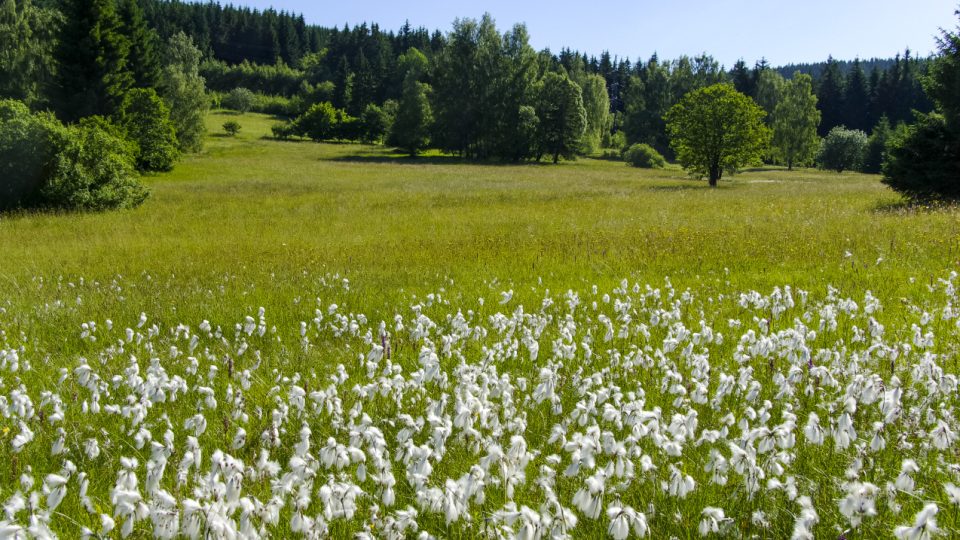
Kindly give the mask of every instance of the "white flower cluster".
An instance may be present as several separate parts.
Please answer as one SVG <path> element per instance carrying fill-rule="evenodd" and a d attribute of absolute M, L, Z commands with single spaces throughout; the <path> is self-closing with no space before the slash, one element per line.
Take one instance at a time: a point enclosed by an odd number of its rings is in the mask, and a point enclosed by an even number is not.
<path fill-rule="evenodd" d="M 831 287 L 821 296 L 783 286 L 770 292 L 696 294 L 693 290 L 622 284 L 607 293 L 534 291 L 540 299 L 534 310 L 520 303 L 524 290 L 490 291 L 499 301 L 458 306 L 444 289 L 376 321 L 340 307 L 350 302 L 347 286 L 322 288 L 339 303 L 319 301 L 290 329 L 270 326 L 264 308 L 237 323 L 161 324 L 142 313 L 125 329 L 108 319 L 92 322 L 83 307 L 51 306 L 30 316 L 0 311 L 0 455 L 2 463 L 0 539 L 73 537 L 252 538 L 299 536 L 310 538 L 437 538 L 455 536 L 516 539 L 755 535 L 799 539 L 850 534 L 918 539 L 960 534 L 960 455 L 957 408 L 960 299 L 954 274 L 930 286 L 923 301 L 902 300 L 896 315 L 886 319 L 881 301 L 868 291 L 856 300 Z M 59 308 L 81 320 L 60 343 L 42 343 L 45 326 L 68 315 L 51 316 Z"/>

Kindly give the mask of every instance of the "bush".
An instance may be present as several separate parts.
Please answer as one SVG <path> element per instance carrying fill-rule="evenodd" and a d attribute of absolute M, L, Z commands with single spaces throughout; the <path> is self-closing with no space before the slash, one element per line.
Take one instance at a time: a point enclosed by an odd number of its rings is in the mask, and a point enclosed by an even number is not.
<path fill-rule="evenodd" d="M 834 170 L 840 174 L 845 170 L 859 170 L 865 158 L 868 138 L 864 132 L 859 130 L 849 130 L 842 126 L 838 126 L 833 128 L 821 142 L 816 161 L 821 169 Z"/>
<path fill-rule="evenodd" d="M 241 130 L 241 126 L 238 122 L 231 120 L 223 124 L 223 128 L 228 136 L 233 137 Z"/>
<path fill-rule="evenodd" d="M 372 143 L 380 143 L 389 131 L 392 120 L 386 112 L 375 104 L 369 104 L 363 112 L 360 119 L 361 123 L 362 138 L 365 142 Z"/>
<path fill-rule="evenodd" d="M 140 182 L 135 170 L 134 145 L 124 140 L 120 129 L 101 117 L 90 117 L 82 120 L 80 124 L 66 128 L 67 135 L 56 157 L 50 174 L 40 191 L 44 205 L 73 210 L 99 210 L 135 207 L 144 201 L 148 195 L 148 191 Z"/>
<path fill-rule="evenodd" d="M 127 138 L 136 143 L 135 162 L 138 169 L 144 171 L 170 171 L 179 155 L 175 130 L 170 118 L 169 109 L 153 89 L 138 89 L 127 92 L 120 113 L 120 121 Z"/>
<path fill-rule="evenodd" d="M 882 172 L 882 168 L 886 158 L 887 146 L 893 130 L 887 117 L 883 116 L 874 128 L 872 134 L 869 136 L 864 159 L 860 170 L 865 173 L 877 174 Z"/>
<path fill-rule="evenodd" d="M 887 159 L 883 168 L 883 182 L 909 199 L 916 201 L 960 200 L 960 141 L 949 128 L 943 116 L 937 113 L 918 117 L 917 122 L 904 130 L 895 132 L 887 151 Z"/>
<path fill-rule="evenodd" d="M 664 168 L 666 165 L 666 161 L 662 155 L 649 145 L 641 143 L 630 146 L 624 153 L 624 160 L 630 165 L 634 167 L 647 168 Z"/>
<path fill-rule="evenodd" d="M 32 114 L 25 104 L 12 100 L 0 100 L 0 179 L 0 210 L 21 207 L 38 206 L 41 202 L 40 190 L 50 174 L 58 151 L 67 135 L 64 127 L 49 113 Z"/>
<path fill-rule="evenodd" d="M 297 133 L 301 135 L 306 136 L 315 141 L 319 141 L 332 138 L 335 134 L 335 130 L 337 122 L 337 110 L 328 102 L 321 102 L 313 105 L 301 116 L 295 121 Z"/>
<path fill-rule="evenodd" d="M 253 92 L 245 88 L 240 87 L 232 89 L 221 101 L 223 107 L 242 113 L 248 112 L 254 105 L 255 96 Z"/>
<path fill-rule="evenodd" d="M 290 122 L 278 122 L 271 126 L 271 131 L 274 137 L 279 140 L 287 140 L 297 134 L 295 125 Z"/>
<path fill-rule="evenodd" d="M 251 111 L 266 114 L 277 116 L 297 116 L 298 113 L 292 100 L 282 96 L 255 94 Z"/>

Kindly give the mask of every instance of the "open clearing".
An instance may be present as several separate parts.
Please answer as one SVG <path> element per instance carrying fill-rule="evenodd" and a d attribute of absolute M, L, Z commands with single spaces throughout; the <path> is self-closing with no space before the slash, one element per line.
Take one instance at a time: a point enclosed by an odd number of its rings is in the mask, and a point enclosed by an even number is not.
<path fill-rule="evenodd" d="M 212 134 L 229 118 L 244 126 L 237 139 L 211 135 L 202 154 L 185 159 L 172 173 L 146 179 L 153 195 L 137 210 L 104 214 L 27 214 L 0 217 L 0 373 L 4 415 L 0 426 L 0 500 L 33 490 L 60 506 L 51 527 L 65 537 L 102 529 L 101 512 L 145 535 L 166 530 L 215 533 L 233 527 L 245 534 L 327 530 L 334 538 L 365 530 L 377 536 L 414 535 L 412 525 L 439 537 L 536 529 L 599 539 L 624 524 L 637 534 L 641 518 L 653 536 L 694 537 L 699 529 L 788 537 L 805 515 L 818 537 L 840 534 L 862 513 L 864 536 L 889 535 L 895 525 L 908 525 L 927 501 L 939 504 L 939 526 L 956 535 L 960 517 L 944 486 L 957 482 L 957 295 L 951 274 L 960 264 L 958 210 L 907 210 L 876 176 L 768 169 L 743 172 L 714 190 L 674 169 L 646 172 L 615 162 L 586 159 L 560 165 L 467 164 L 438 154 L 408 160 L 377 147 L 268 141 L 270 117 L 213 113 L 208 119 Z M 37 485 L 20 480 L 30 471 Z"/>

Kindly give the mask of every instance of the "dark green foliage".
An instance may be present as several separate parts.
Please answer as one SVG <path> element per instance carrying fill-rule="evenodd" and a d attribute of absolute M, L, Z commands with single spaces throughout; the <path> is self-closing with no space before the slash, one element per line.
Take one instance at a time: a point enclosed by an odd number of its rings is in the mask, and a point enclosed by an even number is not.
<path fill-rule="evenodd" d="M 887 158 L 883 170 L 883 182 L 909 199 L 917 201 L 956 200 L 960 199 L 960 140 L 943 115 L 935 113 L 918 117 L 916 123 L 894 136 L 888 148 Z"/>
<path fill-rule="evenodd" d="M 135 161 L 137 168 L 142 171 L 170 171 L 179 155 L 176 133 L 170 118 L 169 109 L 153 89 L 133 89 L 126 95 L 119 117 L 126 136 L 136 144 Z"/>
<path fill-rule="evenodd" d="M 337 110 L 337 116 L 334 134 L 334 138 L 344 141 L 356 141 L 362 139 L 362 124 L 359 118 L 349 115 L 345 110 Z"/>
<path fill-rule="evenodd" d="M 532 105 L 535 97 L 533 90 L 538 73 L 537 55 L 529 45 L 526 28 L 519 24 L 501 36 L 492 18 L 487 14 L 479 21 L 471 19 L 456 20 L 447 40 L 447 44 L 436 58 L 432 75 L 435 113 L 437 122 L 436 143 L 441 149 L 475 159 L 501 158 L 506 159 L 518 159 L 516 142 L 523 137 L 519 108 Z"/>
<path fill-rule="evenodd" d="M 134 85 L 134 79 L 128 60 L 130 46 L 115 8 L 114 0 L 63 0 L 62 7 L 65 20 L 57 50 L 58 71 L 56 94 L 56 111 L 63 120 L 72 121 L 91 115 L 114 115 L 122 103 L 124 94 Z"/>
<path fill-rule="evenodd" d="M 230 109 L 244 114 L 253 108 L 256 97 L 253 92 L 246 88 L 238 87 L 230 91 L 223 99 L 221 103 L 224 108 Z"/>
<path fill-rule="evenodd" d="M 209 100 L 206 94 L 203 78 L 199 74 L 199 64 L 201 53 L 186 34 L 180 32 L 169 39 L 166 47 L 165 62 L 160 93 L 169 107 L 171 120 L 175 129 L 180 151 L 185 152 L 196 152 L 202 148 L 203 138 L 206 129 L 204 117 L 209 107 Z"/>
<path fill-rule="evenodd" d="M 840 173 L 846 170 L 857 170 L 862 166 L 867 146 L 867 135 L 861 130 L 849 130 L 841 125 L 832 129 L 822 141 L 816 157 L 816 161 L 821 169 L 833 170 Z"/>
<path fill-rule="evenodd" d="M 118 0 L 118 13 L 121 23 L 122 31 L 129 43 L 128 64 L 134 80 L 134 86 L 142 88 L 154 88 L 158 86 L 161 76 L 160 42 L 155 30 L 149 27 L 138 0 Z"/>
<path fill-rule="evenodd" d="M 239 64 L 232 66 L 217 60 L 206 60 L 199 66 L 200 73 L 204 78 L 209 89 L 220 92 L 228 92 L 234 88 L 241 87 L 247 88 L 254 92 L 264 94 L 291 97 L 301 91 L 302 85 L 307 84 L 305 72 L 291 67 L 283 63 L 264 65 L 254 64 L 246 60 Z M 325 100 L 331 99 L 327 96 Z"/>
<path fill-rule="evenodd" d="M 831 57 L 828 61 L 823 74 L 819 80 L 817 88 L 818 106 L 821 112 L 821 122 L 818 133 L 823 137 L 834 127 L 842 125 L 845 117 L 844 102 L 844 77 L 837 64 Z"/>
<path fill-rule="evenodd" d="M 148 197 L 148 191 L 139 181 L 135 168 L 132 145 L 124 140 L 122 130 L 101 117 L 94 116 L 83 119 L 79 124 L 67 127 L 67 136 L 54 161 L 51 175 L 39 191 L 46 206 L 74 210 L 101 210 L 136 207 Z"/>
<path fill-rule="evenodd" d="M 0 100 L 0 179 L 0 210 L 21 207 L 37 206 L 41 203 L 40 190 L 52 171 L 58 150 L 66 136 L 66 129 L 49 113 L 32 114 L 25 104 L 12 100 Z"/>
<path fill-rule="evenodd" d="M 672 145 L 681 164 L 692 173 L 698 176 L 707 176 L 711 186 L 716 187 L 724 172 L 733 172 L 746 165 L 759 164 L 767 151 L 771 133 L 764 123 L 765 111 L 747 96 L 738 92 L 730 84 L 717 84 L 690 93 L 669 111 L 665 118 Z"/>
<path fill-rule="evenodd" d="M 939 50 L 940 54 L 931 65 L 929 78 L 925 82 L 926 91 L 935 102 L 938 110 L 951 130 L 960 133 L 960 32 L 945 32 L 938 38 Z M 960 15 L 959 10 L 956 15 Z"/>
<path fill-rule="evenodd" d="M 920 201 L 933 200 L 960 200 L 960 33 L 944 31 L 938 41 L 940 56 L 934 60 L 926 86 L 937 107 L 938 113 L 917 116 L 916 123 L 895 135 L 887 146 L 887 157 L 883 170 L 884 177 L 883 182 L 909 199 Z"/>
<path fill-rule="evenodd" d="M 292 122 L 279 122 L 271 125 L 271 131 L 274 137 L 279 140 L 287 140 L 297 135 L 297 128 Z"/>
<path fill-rule="evenodd" d="M 640 143 L 630 146 L 623 154 L 623 159 L 630 165 L 634 167 L 645 168 L 656 168 L 658 169 L 666 167 L 666 161 L 662 155 L 653 148 L 646 144 Z"/>
<path fill-rule="evenodd" d="M 222 127 L 227 136 L 233 137 L 237 135 L 241 129 L 240 123 L 234 120 L 231 120 L 224 123 Z"/>
<path fill-rule="evenodd" d="M 55 73 L 55 60 L 54 55 L 56 38 L 63 20 L 62 15 L 55 9 L 37 6 L 29 0 L 1 0 L 0 5 L 0 98 L 8 98 L 22 101 L 29 106 L 39 107 L 45 105 Z"/>
<path fill-rule="evenodd" d="M 887 151 L 887 146 L 893 134 L 893 130 L 888 119 L 884 115 L 873 129 L 871 134 L 868 139 L 866 154 L 861 168 L 862 172 L 873 174 L 878 174 L 882 172 L 883 165 L 886 159 Z"/>
<path fill-rule="evenodd" d="M 416 80 L 413 73 L 407 75 L 404 85 L 404 89 L 398 107 L 396 117 L 393 123 L 391 142 L 414 157 L 428 144 L 430 131 L 433 123 L 433 116 L 428 96 L 429 86 Z"/>
<path fill-rule="evenodd" d="M 360 118 L 361 126 L 362 140 L 369 143 L 377 143 L 381 142 L 389 131 L 391 127 L 393 120 L 382 108 L 370 103 L 364 110 Z"/>
<path fill-rule="evenodd" d="M 561 157 L 568 159 L 574 158 L 581 145 L 581 140 L 586 128 L 586 113 L 583 106 L 581 88 L 565 75 L 549 72 L 539 84 L 536 112 L 539 119 L 538 132 L 538 149 L 540 153 L 551 156 L 553 162 L 557 163 Z"/>
<path fill-rule="evenodd" d="M 844 98 L 844 113 L 843 122 L 848 128 L 857 130 L 866 131 L 873 127 L 870 117 L 870 103 L 869 85 L 859 59 L 856 59 L 846 80 Z"/>
<path fill-rule="evenodd" d="M 335 131 L 337 120 L 337 112 L 331 103 L 327 102 L 313 104 L 307 112 L 298 118 L 295 123 L 297 133 L 316 141 L 331 139 L 336 135 Z"/>

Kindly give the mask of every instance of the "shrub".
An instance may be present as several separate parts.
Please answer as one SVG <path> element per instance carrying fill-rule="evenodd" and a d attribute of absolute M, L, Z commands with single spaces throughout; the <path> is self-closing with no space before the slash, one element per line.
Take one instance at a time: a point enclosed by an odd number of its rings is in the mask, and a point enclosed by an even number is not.
<path fill-rule="evenodd" d="M 340 140 L 355 141 L 360 139 L 362 135 L 362 124 L 360 119 L 351 116 L 344 111 L 338 109 L 337 114 L 337 119 L 335 131 L 335 137 Z"/>
<path fill-rule="evenodd" d="M 148 191 L 139 181 L 135 168 L 134 146 L 123 139 L 121 130 L 102 117 L 90 117 L 82 120 L 80 124 L 66 128 L 67 135 L 54 161 L 51 173 L 40 192 L 45 205 L 74 210 L 99 210 L 135 207 L 144 201 L 148 195 Z"/>
<path fill-rule="evenodd" d="M 238 87 L 230 91 L 222 100 L 222 105 L 226 108 L 242 113 L 246 113 L 253 107 L 256 97 L 253 92 L 248 89 L 242 87 Z"/>
<path fill-rule="evenodd" d="M 337 122 L 337 110 L 328 102 L 321 102 L 313 105 L 301 116 L 296 121 L 296 129 L 298 134 L 306 136 L 315 141 L 319 141 L 332 138 L 335 134 L 335 130 Z"/>
<path fill-rule="evenodd" d="M 241 129 L 241 125 L 237 122 L 232 120 L 223 124 L 223 128 L 227 135 L 231 137 L 236 136 Z"/>
<path fill-rule="evenodd" d="M 12 100 L 0 100 L 0 183 L 0 209 L 33 206 L 40 204 L 40 190 L 50 173 L 59 148 L 66 136 L 66 129 L 49 113 L 32 114 L 25 104 Z"/>
<path fill-rule="evenodd" d="M 275 139 L 286 140 L 296 135 L 296 126 L 290 122 L 279 122 L 271 125 L 271 131 Z"/>
<path fill-rule="evenodd" d="M 372 143 L 382 141 L 385 136 L 389 131 L 392 120 L 386 112 L 381 108 L 374 104 L 369 104 L 363 112 L 360 119 L 361 123 L 362 139 L 366 142 Z"/>
<path fill-rule="evenodd" d="M 623 160 L 623 152 L 617 150 L 615 149 L 609 148 L 602 151 L 599 157 L 601 159 L 613 161 L 619 161 Z"/>
<path fill-rule="evenodd" d="M 630 165 L 634 167 L 645 168 L 664 168 L 666 165 L 666 161 L 662 155 L 649 145 L 641 143 L 635 144 L 626 149 L 623 156 L 625 161 Z"/>
<path fill-rule="evenodd" d="M 887 159 L 883 168 L 883 182 L 909 199 L 917 201 L 946 200 L 960 200 L 960 140 L 949 128 L 943 116 L 938 114 L 919 116 L 916 123 L 903 130 L 895 132 L 887 151 Z"/>
<path fill-rule="evenodd" d="M 127 92 L 120 113 L 120 121 L 127 138 L 136 143 L 134 155 L 137 168 L 146 171 L 167 171 L 171 169 L 179 155 L 175 129 L 170 119 L 169 109 L 153 89 L 138 89 Z"/>
<path fill-rule="evenodd" d="M 866 134 L 859 130 L 849 130 L 842 126 L 838 126 L 833 128 L 821 142 L 816 161 L 821 169 L 834 170 L 840 174 L 845 170 L 858 170 L 861 166 L 865 157 L 868 139 Z"/>

